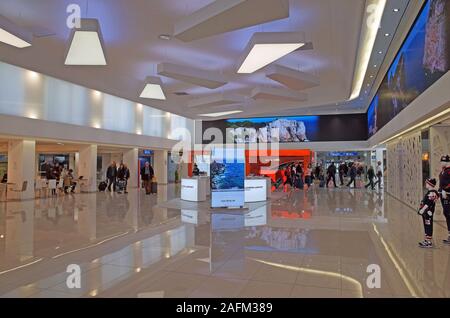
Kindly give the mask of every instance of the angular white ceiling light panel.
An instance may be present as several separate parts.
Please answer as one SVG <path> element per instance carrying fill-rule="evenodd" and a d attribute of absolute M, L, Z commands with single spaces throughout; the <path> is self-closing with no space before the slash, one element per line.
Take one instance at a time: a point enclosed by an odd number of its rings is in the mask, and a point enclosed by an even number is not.
<path fill-rule="evenodd" d="M 219 93 L 221 94 L 216 94 L 209 96 L 193 99 L 188 102 L 188 107 L 192 108 L 199 107 L 213 107 L 227 105 L 242 103 L 245 101 L 245 97 L 243 96 L 227 93 Z"/>
<path fill-rule="evenodd" d="M 0 42 L 2 42 L 17 48 L 25 48 L 31 46 L 33 37 L 32 33 L 26 31 L 22 29 L 18 26 L 13 23 L 6 18 L 0 15 Z"/>
<path fill-rule="evenodd" d="M 197 116 L 208 117 L 220 117 L 235 114 L 244 112 L 241 110 L 233 110 L 231 111 L 218 112 L 210 113 L 200 114 Z"/>
<path fill-rule="evenodd" d="M 74 28 L 71 33 L 69 40 L 69 48 L 66 56 L 65 65 L 86 65 L 91 66 L 100 65 L 102 66 L 107 65 L 103 39 L 100 27 L 98 20 L 94 19 L 81 19 L 81 28 Z"/>
<path fill-rule="evenodd" d="M 255 87 L 251 93 L 251 97 L 256 100 L 262 99 L 267 100 L 291 101 L 295 102 L 298 101 L 307 101 L 307 94 L 300 92 L 292 90 L 269 87 Z"/>
<path fill-rule="evenodd" d="M 162 63 L 157 65 L 157 71 L 158 75 L 167 77 L 211 89 L 218 88 L 228 83 L 224 76 L 216 72 L 202 70 L 190 67 L 177 65 L 169 63 Z"/>
<path fill-rule="evenodd" d="M 183 41 L 187 42 L 248 27 L 264 23 L 289 17 L 289 0 L 217 0 L 177 22 L 174 28 L 174 36 Z"/>
<path fill-rule="evenodd" d="M 318 77 L 311 74 L 299 71 L 286 67 L 279 65 L 270 65 L 265 71 L 266 77 L 279 83 L 291 89 L 296 90 L 303 90 L 318 86 L 320 85 L 320 81 Z"/>
<path fill-rule="evenodd" d="M 238 73 L 248 74 L 256 71 L 266 66 L 301 47 L 306 43 L 304 33 L 300 32 L 258 32 L 253 35 L 248 44 L 241 59 L 241 63 L 239 63 Z"/>
<path fill-rule="evenodd" d="M 166 100 L 166 97 L 163 91 L 162 86 L 162 82 L 160 78 L 158 77 L 150 76 L 146 78 L 145 83 L 144 89 L 140 95 L 140 98 L 153 99 L 162 100 Z"/>

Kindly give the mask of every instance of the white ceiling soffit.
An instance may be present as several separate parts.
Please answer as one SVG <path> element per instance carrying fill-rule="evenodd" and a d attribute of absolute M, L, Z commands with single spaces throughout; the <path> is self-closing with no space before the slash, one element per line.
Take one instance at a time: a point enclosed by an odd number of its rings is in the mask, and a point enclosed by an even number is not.
<path fill-rule="evenodd" d="M 216 94 L 205 97 L 193 99 L 188 102 L 188 107 L 192 108 L 199 107 L 207 107 L 205 106 L 212 107 L 226 105 L 242 103 L 246 100 L 244 96 L 227 93 L 219 93 L 221 94 Z"/>
<path fill-rule="evenodd" d="M 80 28 L 73 28 L 69 39 L 69 47 L 66 56 L 65 65 L 87 65 L 91 66 L 98 65 L 104 66 L 107 65 L 105 54 L 105 47 L 102 34 L 100 28 L 99 21 L 96 19 L 81 19 L 80 24 Z"/>
<path fill-rule="evenodd" d="M 311 74 L 295 70 L 291 68 L 286 67 L 279 65 L 272 65 L 267 68 L 265 72 L 266 77 L 271 79 L 282 84 L 287 87 L 294 90 L 303 90 L 318 86 L 320 85 L 320 81 L 318 77 Z"/>
<path fill-rule="evenodd" d="M 289 17 L 289 0 L 217 0 L 175 23 L 174 30 L 174 36 L 179 39 L 186 42 L 192 41 L 248 27 L 264 23 Z"/>
<path fill-rule="evenodd" d="M 359 47 L 356 61 L 351 94 L 348 100 L 352 100 L 360 96 L 365 77 L 369 64 L 372 53 L 386 5 L 387 0 L 367 0 L 366 2 L 365 13 L 361 30 L 360 41 L 361 45 Z"/>
<path fill-rule="evenodd" d="M 204 87 L 211 89 L 215 89 L 227 84 L 227 81 L 223 75 L 216 72 L 197 69 L 190 67 L 172 64 L 170 63 L 162 63 L 157 65 L 157 74 L 163 76 Z"/>
<path fill-rule="evenodd" d="M 19 48 L 23 48 L 31 46 L 33 37 L 32 33 L 25 30 L 14 24 L 4 17 L 0 15 L 0 41 L 9 45 Z"/>
<path fill-rule="evenodd" d="M 238 73 L 249 74 L 254 72 L 262 68 L 296 50 L 303 46 L 306 43 L 305 38 L 305 34 L 302 32 L 256 32 L 252 36 L 239 60 L 237 71 Z"/>
<path fill-rule="evenodd" d="M 251 97 L 256 100 L 260 99 L 269 100 L 294 101 L 307 101 L 307 94 L 300 92 L 292 90 L 269 87 L 255 87 L 251 93 Z"/>

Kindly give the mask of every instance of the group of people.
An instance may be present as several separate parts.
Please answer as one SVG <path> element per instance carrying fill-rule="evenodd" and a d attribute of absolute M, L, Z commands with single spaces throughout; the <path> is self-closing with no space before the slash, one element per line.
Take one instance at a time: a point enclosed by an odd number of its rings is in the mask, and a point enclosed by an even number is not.
<path fill-rule="evenodd" d="M 336 182 L 336 175 L 339 174 L 340 187 L 344 186 L 344 184 L 348 187 L 352 186 L 356 188 L 358 187 L 356 180 L 361 179 L 365 172 L 363 164 L 358 162 L 342 163 L 337 167 L 333 161 L 326 171 L 326 187 L 328 188 L 331 181 L 332 181 L 335 188 L 339 188 Z M 378 189 L 382 189 L 383 170 L 381 161 L 378 161 L 377 165 L 376 170 L 371 166 L 368 167 L 367 174 L 368 184 L 365 185 L 366 190 L 370 187 L 373 191 L 378 184 Z M 316 166 L 316 173 L 319 179 L 323 179 L 322 175 L 321 166 Z M 349 178 L 349 181 L 345 184 L 344 178 Z"/>
<path fill-rule="evenodd" d="M 58 162 L 53 163 L 49 162 L 44 165 L 45 177 L 47 181 L 56 180 L 57 186 L 61 181 L 63 184 L 63 189 L 66 194 L 70 193 L 74 193 L 76 188 L 77 184 L 74 174 L 73 169 L 68 169 L 62 165 Z M 52 189 L 52 195 L 56 195 L 56 189 Z"/>
<path fill-rule="evenodd" d="M 287 165 L 282 172 L 283 181 L 283 185 L 285 188 L 288 184 L 292 189 L 297 188 L 303 189 L 305 185 L 309 188 L 312 185 L 314 178 L 312 171 L 312 167 L 310 163 L 305 169 L 304 164 L 298 162 Z"/>
<path fill-rule="evenodd" d="M 450 245 L 450 155 L 441 156 L 441 163 L 442 169 L 439 178 L 439 185 L 438 190 L 436 190 L 437 180 L 433 178 L 426 179 L 425 186 L 427 191 L 419 207 L 418 214 L 422 216 L 423 225 L 424 227 L 425 237 L 423 241 L 419 242 L 419 247 L 424 248 L 429 248 L 433 247 L 433 218 L 435 211 L 436 204 L 440 199 L 443 209 L 443 213 L 446 219 L 448 233 L 448 237 L 441 241 L 446 245 Z"/>
<path fill-rule="evenodd" d="M 116 185 L 118 185 L 118 193 L 124 192 L 126 195 L 127 191 L 128 180 L 130 177 L 130 172 L 126 164 L 121 162 L 118 168 L 114 160 L 110 165 L 107 170 L 106 175 L 108 182 L 108 189 L 111 193 L 111 187 L 112 191 L 116 192 Z"/>
<path fill-rule="evenodd" d="M 112 161 L 107 169 L 106 173 L 107 183 L 107 187 L 108 191 L 112 192 L 123 193 L 127 194 L 128 181 L 130 177 L 130 171 L 128 167 L 125 163 L 121 162 L 118 168 L 115 161 Z M 156 193 L 152 188 L 152 182 L 154 182 L 154 177 L 155 175 L 153 167 L 151 166 L 149 162 L 145 162 L 145 164 L 141 167 L 140 174 L 143 186 L 147 194 Z"/>

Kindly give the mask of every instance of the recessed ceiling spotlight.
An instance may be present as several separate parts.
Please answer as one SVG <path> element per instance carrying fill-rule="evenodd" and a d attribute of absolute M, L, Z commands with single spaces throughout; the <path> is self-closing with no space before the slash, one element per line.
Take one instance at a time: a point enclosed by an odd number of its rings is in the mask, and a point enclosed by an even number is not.
<path fill-rule="evenodd" d="M 378 54 L 382 54 L 383 52 L 384 51 L 379 51 Z"/>
<path fill-rule="evenodd" d="M 390 33 L 385 33 L 385 37 L 389 37 L 390 35 Z"/>
<path fill-rule="evenodd" d="M 399 12 L 399 9 L 398 8 L 394 8 L 393 11 L 395 12 Z"/>
<path fill-rule="evenodd" d="M 374 67 L 375 68 L 378 66 L 375 64 Z"/>
<path fill-rule="evenodd" d="M 164 40 L 171 40 L 171 36 L 168 34 L 160 34 L 159 37 L 159 39 Z"/>
<path fill-rule="evenodd" d="M 375 75 L 370 75 L 370 78 L 373 78 L 374 76 Z"/>

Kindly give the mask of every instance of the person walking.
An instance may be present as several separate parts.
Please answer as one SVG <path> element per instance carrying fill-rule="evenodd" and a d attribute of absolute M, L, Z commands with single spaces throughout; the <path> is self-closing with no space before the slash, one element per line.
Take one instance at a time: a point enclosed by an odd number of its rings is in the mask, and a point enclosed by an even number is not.
<path fill-rule="evenodd" d="M 381 160 L 377 162 L 376 175 L 377 179 L 375 183 L 374 182 L 374 186 L 377 185 L 379 190 L 382 189 L 382 184 L 383 172 Z"/>
<path fill-rule="evenodd" d="M 373 191 L 375 188 L 374 184 L 375 172 L 372 166 L 370 166 L 367 172 L 367 175 L 369 182 L 365 187 L 366 189 L 370 186 Z"/>
<path fill-rule="evenodd" d="M 346 168 L 345 170 L 346 165 L 345 163 L 341 163 L 339 166 L 338 170 L 339 172 L 340 185 L 343 186 L 344 184 L 344 178 L 345 172 Z"/>
<path fill-rule="evenodd" d="M 309 189 L 312 183 L 313 177 L 312 172 L 312 168 L 311 164 L 308 164 L 307 168 L 305 170 L 305 183 L 307 184 L 308 188 Z"/>
<path fill-rule="evenodd" d="M 118 179 L 120 183 L 121 181 L 122 189 L 119 190 L 123 190 L 125 194 L 128 193 L 127 190 L 127 185 L 130 174 L 129 170 L 126 165 L 126 164 L 121 163 L 117 172 L 117 179 Z"/>
<path fill-rule="evenodd" d="M 353 162 L 350 168 L 349 174 L 350 180 L 348 184 L 347 183 L 347 187 L 350 187 L 353 182 L 355 189 L 356 187 L 356 181 L 357 171 L 356 167 L 354 163 Z"/>
<path fill-rule="evenodd" d="M 111 186 L 112 186 L 114 193 L 116 190 L 116 186 L 117 172 L 117 168 L 116 163 L 117 162 L 113 161 L 107 170 L 106 176 L 108 180 L 108 189 L 111 193 Z"/>
<path fill-rule="evenodd" d="M 154 175 L 154 171 L 149 162 L 145 162 L 144 168 L 143 166 L 141 169 L 141 178 L 144 184 L 144 187 L 147 195 L 150 194 L 151 194 L 151 183 Z"/>
<path fill-rule="evenodd" d="M 328 166 L 327 173 L 327 181 L 326 186 L 328 189 L 329 185 L 329 183 L 332 179 L 333 181 L 334 187 L 337 188 L 336 179 L 336 167 L 334 164 L 334 162 L 333 161 L 329 167 Z"/>

